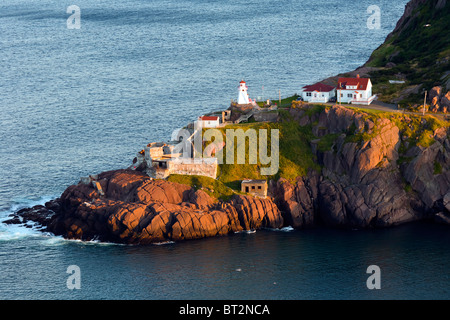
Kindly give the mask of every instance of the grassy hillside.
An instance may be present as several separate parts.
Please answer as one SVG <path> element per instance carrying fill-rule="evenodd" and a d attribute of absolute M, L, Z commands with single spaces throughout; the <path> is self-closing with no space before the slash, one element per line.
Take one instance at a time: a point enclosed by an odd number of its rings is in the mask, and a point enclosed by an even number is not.
<path fill-rule="evenodd" d="M 394 31 L 389 35 L 384 44 L 374 51 L 365 66 L 377 68 L 369 73 L 374 85 L 374 92 L 380 94 L 380 100 L 387 102 L 396 102 L 405 105 L 423 102 L 423 90 L 429 90 L 434 86 L 449 86 L 450 82 L 450 1 L 442 8 L 437 8 L 438 0 L 430 0 L 413 8 L 410 14 L 403 17 Z M 388 80 L 405 80 L 405 84 L 390 84 Z"/>
<path fill-rule="evenodd" d="M 197 190 L 200 189 L 204 191 L 211 196 L 218 199 L 227 200 L 236 192 L 225 185 L 220 181 L 204 176 L 189 175 L 185 175 L 173 174 L 166 179 L 171 182 L 174 182 L 191 186 Z"/>
<path fill-rule="evenodd" d="M 288 113 L 281 111 L 283 121 L 275 123 L 252 123 L 231 125 L 222 130 L 225 137 L 225 129 L 241 129 L 245 131 L 249 129 L 254 129 L 258 132 L 259 129 L 268 129 L 268 153 L 270 156 L 270 147 L 271 143 L 270 134 L 270 130 L 275 129 L 279 129 L 279 169 L 278 173 L 272 176 L 267 176 L 261 175 L 261 168 L 269 166 L 261 164 L 259 158 L 256 164 L 249 164 L 248 158 L 249 152 L 249 144 L 247 140 L 245 148 L 246 163 L 240 165 L 228 164 L 224 163 L 219 166 L 218 180 L 222 182 L 226 185 L 236 190 L 240 190 L 240 181 L 243 179 L 271 179 L 278 180 L 279 177 L 283 177 L 289 180 L 294 181 L 296 177 L 305 175 L 309 169 L 320 170 L 320 166 L 315 163 L 315 158 L 311 150 L 309 142 L 312 138 L 312 133 L 311 126 L 299 126 L 297 122 L 289 118 Z M 237 150 L 237 144 L 234 149 Z"/>

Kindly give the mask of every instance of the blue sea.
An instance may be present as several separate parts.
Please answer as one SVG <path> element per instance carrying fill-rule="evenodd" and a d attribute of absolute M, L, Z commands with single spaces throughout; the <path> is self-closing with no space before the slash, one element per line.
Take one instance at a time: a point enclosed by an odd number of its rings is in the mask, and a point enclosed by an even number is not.
<path fill-rule="evenodd" d="M 343 72 L 350 71 L 365 63 L 373 50 L 380 45 L 402 15 L 407 0 L 388 1 L 302 0 L 297 1 L 239 0 L 230 1 L 182 0 L 96 0 L 51 1 L 47 0 L 1 0 L 0 9 L 0 222 L 16 210 L 45 202 L 58 196 L 70 185 L 78 182 L 80 177 L 130 165 L 136 153 L 151 141 L 167 141 L 174 130 L 208 112 L 228 108 L 231 99 L 237 99 L 237 87 L 242 78 L 247 82 L 250 98 L 262 99 L 292 96 L 303 86 Z M 289 299 L 449 299 L 450 229 L 445 226 L 429 224 L 412 224 L 390 229 L 369 231 L 320 229 L 308 230 L 261 230 L 251 234 L 241 233 L 222 237 L 145 246 L 131 246 L 94 242 L 71 241 L 30 228 L 0 223 L 0 299 Z M 376 264 L 380 269 L 381 289 L 368 289 L 366 282 L 370 275 L 366 268 Z M 368 7 L 374 4 L 380 8 L 380 29 L 367 28 Z M 67 268 L 74 265 L 80 269 L 80 289 L 69 289 Z M 66 9 L 73 4 L 80 8 L 80 29 L 68 28 L 67 21 L 71 15 Z"/>

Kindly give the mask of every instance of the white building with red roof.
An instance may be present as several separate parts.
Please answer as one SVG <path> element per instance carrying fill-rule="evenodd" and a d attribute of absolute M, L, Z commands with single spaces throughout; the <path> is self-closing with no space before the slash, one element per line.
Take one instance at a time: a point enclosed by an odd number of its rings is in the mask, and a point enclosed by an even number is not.
<path fill-rule="evenodd" d="M 310 102 L 319 102 L 324 103 L 328 102 L 332 98 L 336 96 L 336 92 L 335 87 L 327 85 L 320 83 L 316 83 L 316 84 L 305 86 L 302 89 L 301 98 L 302 96 L 303 101 Z"/>
<path fill-rule="evenodd" d="M 372 94 L 372 84 L 370 78 L 360 78 L 358 74 L 356 78 L 338 78 L 337 97 L 337 103 L 346 103 L 366 105 L 370 105 L 377 96 Z"/>
<path fill-rule="evenodd" d="M 218 116 L 199 116 L 195 124 L 196 126 L 196 128 L 215 128 L 219 127 L 220 123 L 220 117 Z"/>

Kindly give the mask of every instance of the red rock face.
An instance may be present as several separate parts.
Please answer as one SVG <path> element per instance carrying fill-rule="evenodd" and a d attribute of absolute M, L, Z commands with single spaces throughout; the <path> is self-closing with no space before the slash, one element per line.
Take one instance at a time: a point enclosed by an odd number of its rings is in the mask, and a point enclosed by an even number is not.
<path fill-rule="evenodd" d="M 313 227 L 322 224 L 336 227 L 357 228 L 386 227 L 422 219 L 434 218 L 438 222 L 450 224 L 450 132 L 448 128 L 438 128 L 433 133 L 434 143 L 427 147 L 411 144 L 408 137 L 401 133 L 395 123 L 386 118 L 368 118 L 350 109 L 339 106 L 334 106 L 324 112 L 311 114 L 301 109 L 290 109 L 290 115 L 301 125 L 311 125 L 313 133 L 319 138 L 329 134 L 338 134 L 329 151 L 319 151 L 311 140 L 313 156 L 322 167 L 321 172 L 310 172 L 304 177 L 297 177 L 295 182 L 280 179 L 269 183 L 269 191 L 274 200 L 235 195 L 228 202 L 220 202 L 203 191 L 184 185 L 161 180 L 152 180 L 145 173 L 128 170 L 118 170 L 101 173 L 97 177 L 105 195 L 100 195 L 92 185 L 79 184 L 68 187 L 60 198 L 46 205 L 23 210 L 12 216 L 7 223 L 37 222 L 47 227 L 48 231 L 73 239 L 98 240 L 136 244 L 143 244 L 171 240 L 185 240 L 224 235 L 234 232 L 264 228 L 278 228 L 289 225 L 295 228 Z M 347 135 L 365 135 L 363 140 L 346 139 Z M 403 145 L 403 153 L 399 155 L 399 145 Z"/>
<path fill-rule="evenodd" d="M 68 238 L 89 240 L 96 239 L 107 241 L 137 244 L 143 244 L 171 240 L 183 240 L 217 236 L 239 231 L 263 228 L 279 228 L 283 226 L 283 219 L 276 205 L 270 199 L 260 199 L 238 195 L 234 196 L 229 203 L 221 204 L 202 190 L 195 190 L 188 186 L 161 180 L 153 180 L 144 174 L 134 171 L 119 170 L 99 174 L 99 181 L 106 195 L 101 197 L 94 188 L 89 185 L 80 184 L 71 186 L 62 194 L 61 201 L 64 209 L 58 214 L 49 226 L 49 230 L 57 234 L 61 234 Z"/>
<path fill-rule="evenodd" d="M 399 147 L 401 143 L 408 143 L 406 137 L 404 142 L 398 127 L 387 118 L 376 119 L 376 123 L 347 108 L 333 106 L 329 110 L 310 116 L 303 109 L 290 109 L 291 116 L 301 125 L 313 125 L 312 129 L 317 138 L 330 134 L 343 134 L 336 139 L 331 151 L 320 151 L 312 145 L 313 152 L 322 168 L 321 176 L 314 174 L 298 178 L 295 184 L 282 179 L 278 181 L 275 188 L 275 201 L 282 212 L 286 223 L 296 228 L 306 227 L 324 223 L 331 226 L 359 228 L 392 226 L 416 220 L 429 218 L 439 212 L 440 221 L 450 221 L 450 212 L 443 203 L 444 196 L 450 193 L 450 150 L 449 129 L 439 128 L 434 131 L 434 143 L 426 148 L 418 146 L 411 147 L 402 157 L 407 160 L 399 163 Z M 372 138 L 357 143 L 346 140 L 346 133 L 351 129 L 358 133 L 364 133 Z"/>

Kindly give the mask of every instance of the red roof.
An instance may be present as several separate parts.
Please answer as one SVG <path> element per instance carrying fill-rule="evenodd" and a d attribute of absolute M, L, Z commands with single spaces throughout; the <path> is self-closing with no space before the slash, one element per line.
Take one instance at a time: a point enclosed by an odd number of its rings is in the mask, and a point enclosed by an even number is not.
<path fill-rule="evenodd" d="M 338 89 L 345 89 L 347 85 L 348 86 L 356 86 L 356 89 L 361 90 L 366 90 L 370 79 L 368 78 L 339 78 L 338 81 Z"/>
<path fill-rule="evenodd" d="M 243 79 L 240 83 L 246 83 Z"/>
<path fill-rule="evenodd" d="M 219 119 L 219 117 L 217 116 L 203 116 L 198 118 L 200 118 L 200 120 L 207 121 L 215 121 Z"/>
<path fill-rule="evenodd" d="M 303 87 L 304 91 L 311 92 L 315 91 L 322 92 L 329 92 L 335 89 L 333 86 L 326 85 L 321 83 L 316 83 L 316 84 Z"/>

